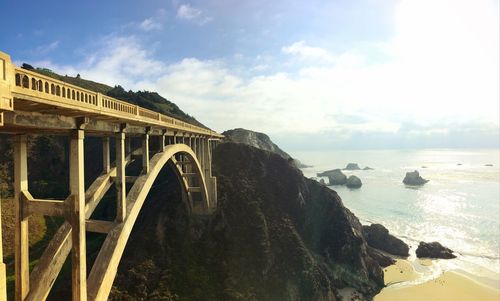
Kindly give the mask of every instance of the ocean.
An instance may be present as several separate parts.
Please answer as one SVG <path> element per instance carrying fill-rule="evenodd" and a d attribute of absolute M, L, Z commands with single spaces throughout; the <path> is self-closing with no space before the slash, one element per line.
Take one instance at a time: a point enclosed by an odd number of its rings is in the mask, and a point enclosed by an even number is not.
<path fill-rule="evenodd" d="M 458 269 L 491 281 L 496 287 L 500 286 L 500 149 L 478 150 L 433 149 L 431 150 L 365 150 L 318 152 L 295 152 L 290 155 L 313 167 L 301 169 L 306 177 L 315 178 L 316 173 L 336 168 L 344 168 L 347 163 L 358 163 L 361 168 L 368 166 L 374 170 L 343 171 L 347 176 L 354 174 L 362 180 L 363 186 L 359 189 L 350 189 L 344 186 L 328 186 L 339 194 L 345 206 L 351 210 L 360 220 L 362 224 L 381 223 L 393 234 L 402 239 L 410 245 L 411 261 L 416 262 L 415 251 L 420 241 L 437 241 L 455 251 L 459 256 L 454 260 L 440 260 L 424 272 L 430 277 L 445 270 Z M 406 172 L 418 170 L 421 176 L 431 181 L 420 187 L 405 186 L 402 182 Z M 422 269 L 421 265 L 415 264 L 418 268 Z"/>

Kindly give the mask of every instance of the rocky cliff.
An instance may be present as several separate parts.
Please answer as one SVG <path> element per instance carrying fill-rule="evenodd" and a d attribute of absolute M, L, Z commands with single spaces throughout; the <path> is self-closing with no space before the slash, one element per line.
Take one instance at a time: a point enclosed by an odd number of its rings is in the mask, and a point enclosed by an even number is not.
<path fill-rule="evenodd" d="M 288 160 L 298 168 L 303 168 L 308 166 L 303 164 L 299 160 L 292 158 L 289 154 L 284 151 L 271 140 L 269 136 L 263 133 L 253 131 L 241 128 L 236 128 L 238 129 L 228 130 L 222 133 L 226 138 L 229 141 L 237 143 L 242 143 L 260 149 L 268 151 L 275 153 L 279 155 L 284 159 Z"/>
<path fill-rule="evenodd" d="M 368 254 L 360 223 L 352 213 L 344 207 L 340 198 L 335 192 L 305 177 L 286 160 L 276 154 L 237 143 L 222 143 L 214 152 L 214 171 L 218 177 L 219 207 L 212 217 L 197 217 L 189 214 L 173 176 L 166 171 L 143 209 L 121 263 L 111 299 L 120 300 L 338 300 L 337 289 L 347 286 L 354 287 L 368 296 L 372 296 L 383 287 L 383 277 L 381 268 Z"/>

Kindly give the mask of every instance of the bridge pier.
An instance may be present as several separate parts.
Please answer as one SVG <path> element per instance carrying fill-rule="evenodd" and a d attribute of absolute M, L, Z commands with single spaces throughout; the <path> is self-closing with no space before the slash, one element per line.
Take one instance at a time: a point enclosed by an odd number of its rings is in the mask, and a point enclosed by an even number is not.
<path fill-rule="evenodd" d="M 102 138 L 103 154 L 103 172 L 107 174 L 110 170 L 110 141 L 109 137 L 104 137 Z"/>
<path fill-rule="evenodd" d="M 16 220 L 15 229 L 15 285 L 16 283 L 15 297 L 16 301 L 24 300 L 29 291 L 29 250 L 28 227 L 28 217 L 25 213 L 25 199 L 23 195 L 28 192 L 27 140 L 25 135 L 16 135 L 14 143 L 14 173 L 15 203 Z"/>
<path fill-rule="evenodd" d="M 142 159 L 143 173 L 147 174 L 148 172 L 149 174 L 149 134 L 147 133 L 142 136 Z"/>
<path fill-rule="evenodd" d="M 85 198 L 84 175 L 84 130 L 77 130 L 72 133 L 70 140 L 70 192 L 71 194 L 68 218 L 72 228 L 71 234 L 72 238 L 72 250 L 71 254 L 72 266 L 72 301 L 83 301 L 87 300 L 87 285 L 86 280 L 87 276 L 86 261 L 86 245 L 85 214 Z"/>
<path fill-rule="evenodd" d="M 116 134 L 115 140 L 116 142 L 116 175 L 115 179 L 116 197 L 116 222 L 123 222 L 126 217 L 126 187 L 125 156 L 125 140 L 126 140 L 124 131 Z"/>

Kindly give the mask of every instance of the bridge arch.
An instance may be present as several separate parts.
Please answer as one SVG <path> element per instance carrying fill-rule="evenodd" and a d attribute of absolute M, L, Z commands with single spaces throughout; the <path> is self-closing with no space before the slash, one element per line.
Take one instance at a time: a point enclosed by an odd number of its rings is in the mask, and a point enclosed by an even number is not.
<path fill-rule="evenodd" d="M 91 293 L 90 300 L 106 299 L 131 230 L 148 192 L 162 167 L 167 164 L 173 166 L 183 190 L 187 192 L 187 206 L 192 213 L 209 214 L 217 205 L 216 178 L 211 174 L 212 149 L 224 137 L 215 131 L 92 91 L 21 68 L 14 66 L 7 54 L 0 52 L 0 63 L 5 66 L 0 72 L 0 94 L 6 101 L 0 103 L 0 132 L 16 133 L 14 140 L 14 183 L 16 203 L 16 248 L 15 252 L 16 298 L 20 300 L 43 300 L 47 297 L 67 258 L 71 255 L 72 283 L 72 300 L 87 300 L 87 290 Z M 36 199 L 29 193 L 27 137 L 31 133 L 46 133 L 69 134 L 69 195 L 65 200 L 47 199 Z M 29 263 L 29 229 L 26 225 L 32 214 L 63 217 L 64 221 L 52 238 L 31 273 Z M 103 171 L 85 191 L 84 139 L 87 134 L 102 137 Z M 87 278 L 86 231 L 107 234 L 105 249 L 93 269 L 91 278 Z M 112 221 L 92 219 L 92 213 L 113 185 L 117 191 L 117 217 Z M 126 175 L 125 168 L 141 150 L 131 151 L 132 141 L 142 139 L 142 159 L 143 175 L 137 176 Z M 5 292 L 5 275 L 2 271 L 3 263 L 0 257 L 0 300 Z M 115 138 L 115 164 L 111 162 L 110 141 Z M 159 152 L 150 159 L 149 137 L 153 138 L 152 149 Z M 133 189 L 126 195 L 126 184 L 135 182 Z M 112 267 L 108 272 L 99 274 L 103 267 Z M 96 286 L 89 285 L 87 279 Z"/>
<path fill-rule="evenodd" d="M 181 180 L 181 184 L 188 194 L 188 198 L 190 202 L 191 211 L 196 214 L 209 213 L 210 207 L 210 202 L 204 176 L 199 163 L 195 154 L 191 148 L 184 144 L 175 144 L 166 146 L 164 151 L 153 156 L 150 162 L 151 165 L 149 173 L 139 176 L 132 187 L 127 196 L 127 213 L 125 221 L 117 226 L 109 232 L 95 261 L 91 271 L 87 280 L 89 300 L 106 300 L 108 296 L 118 269 L 119 263 L 132 230 L 140 211 L 151 188 L 160 171 L 167 163 L 171 162 L 176 165 L 175 170 Z M 184 176 L 184 172 L 179 167 L 179 163 L 184 164 L 188 161 L 178 161 L 174 156 L 181 155 L 185 160 L 188 159 L 192 169 L 190 174 L 195 174 L 198 178 L 200 182 L 199 193 L 201 193 L 202 201 L 201 208 L 195 205 L 192 198 L 189 183 Z"/>

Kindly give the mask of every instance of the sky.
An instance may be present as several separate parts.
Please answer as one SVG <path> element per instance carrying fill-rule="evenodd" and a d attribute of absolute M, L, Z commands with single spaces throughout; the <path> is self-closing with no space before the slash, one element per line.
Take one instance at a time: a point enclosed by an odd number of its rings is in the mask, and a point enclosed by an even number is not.
<path fill-rule="evenodd" d="M 499 117 L 500 111 L 499 0 L 313 0 L 309 1 L 217 0 L 191 1 L 176 0 L 112 1 L 25 1 L 1 0 L 0 11 L 12 12 L 0 18 L 0 27 L 5 29 L 0 36 L 0 51 L 8 53 L 16 64 L 27 63 L 72 76 L 79 74 L 84 78 L 112 85 L 121 85 L 127 89 L 156 91 L 208 126 L 218 131 L 241 127 L 266 133 L 282 147 L 290 151 L 345 149 L 411 148 L 498 148 L 500 142 Z"/>

